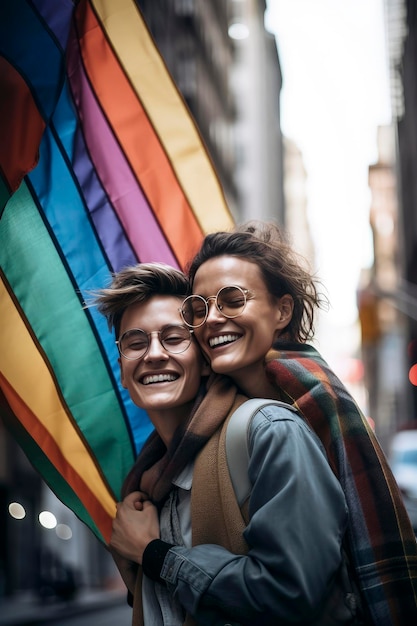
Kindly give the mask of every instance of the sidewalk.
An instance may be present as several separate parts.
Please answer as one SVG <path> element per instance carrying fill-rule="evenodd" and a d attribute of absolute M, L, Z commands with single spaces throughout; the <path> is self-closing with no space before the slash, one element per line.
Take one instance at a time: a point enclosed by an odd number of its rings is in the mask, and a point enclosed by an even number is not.
<path fill-rule="evenodd" d="M 63 601 L 43 602 L 37 597 L 31 594 L 20 594 L 12 598 L 0 599 L 0 626 L 26 626 L 43 624 L 63 617 L 68 618 L 78 614 L 96 610 L 103 607 L 126 603 L 126 590 L 116 590 L 80 590 L 74 599 L 68 602 Z"/>

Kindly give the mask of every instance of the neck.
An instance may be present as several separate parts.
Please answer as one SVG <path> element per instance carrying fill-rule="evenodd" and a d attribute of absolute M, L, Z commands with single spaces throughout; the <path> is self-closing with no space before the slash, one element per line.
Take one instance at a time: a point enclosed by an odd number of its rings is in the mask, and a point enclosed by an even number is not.
<path fill-rule="evenodd" d="M 147 410 L 148 415 L 151 422 L 167 448 L 169 447 L 176 431 L 179 425 L 187 421 L 191 411 L 192 403 L 191 404 L 183 405 L 179 407 L 155 410 Z"/>
<path fill-rule="evenodd" d="M 244 394 L 250 398 L 253 397 L 280 400 L 281 396 L 277 387 L 269 381 L 266 375 L 264 364 L 262 363 L 261 367 L 258 368 L 256 372 L 243 372 L 237 376 L 233 377 L 235 382 Z"/>

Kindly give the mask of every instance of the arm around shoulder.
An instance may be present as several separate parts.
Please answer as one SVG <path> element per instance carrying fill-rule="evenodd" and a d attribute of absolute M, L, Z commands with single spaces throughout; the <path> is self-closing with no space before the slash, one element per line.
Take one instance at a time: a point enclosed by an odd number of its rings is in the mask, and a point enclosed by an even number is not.
<path fill-rule="evenodd" d="M 202 545 L 191 548 L 173 547 L 167 552 L 161 572 L 161 576 L 186 609 L 203 624 L 213 623 L 213 614 L 225 616 L 242 624 L 269 624 L 279 620 L 292 623 L 306 623 L 318 610 L 341 563 L 341 545 L 347 522 L 347 511 L 344 496 L 339 483 L 332 473 L 320 443 L 301 418 L 291 411 L 269 404 L 254 416 L 249 433 L 249 476 L 252 486 L 249 508 L 250 520 L 244 534 L 250 548 L 247 556 L 235 555 L 216 545 Z"/>

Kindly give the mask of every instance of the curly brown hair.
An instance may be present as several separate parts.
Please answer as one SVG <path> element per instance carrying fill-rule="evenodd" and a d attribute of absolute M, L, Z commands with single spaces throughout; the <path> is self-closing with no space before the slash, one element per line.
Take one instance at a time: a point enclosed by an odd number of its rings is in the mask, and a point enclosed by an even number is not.
<path fill-rule="evenodd" d="M 292 318 L 282 339 L 303 343 L 314 336 L 314 320 L 315 310 L 327 304 L 327 298 L 318 291 L 319 282 L 309 270 L 307 261 L 292 249 L 285 233 L 276 224 L 268 222 L 251 221 L 236 227 L 231 231 L 222 231 L 206 235 L 199 250 L 186 269 L 192 288 L 195 276 L 199 268 L 209 259 L 224 255 L 235 256 L 254 263 L 259 267 L 268 290 L 275 297 L 279 298 L 286 294 L 290 294 L 295 302 Z"/>

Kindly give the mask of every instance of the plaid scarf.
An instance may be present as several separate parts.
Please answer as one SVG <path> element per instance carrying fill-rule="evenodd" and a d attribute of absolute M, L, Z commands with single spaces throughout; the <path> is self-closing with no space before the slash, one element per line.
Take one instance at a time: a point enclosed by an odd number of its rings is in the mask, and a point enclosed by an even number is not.
<path fill-rule="evenodd" d="M 168 450 L 155 430 L 145 443 L 132 469 L 126 478 L 122 490 L 123 498 L 129 493 L 138 489 L 146 493 L 157 506 L 161 507 L 172 488 L 172 481 L 196 456 L 227 417 L 234 403 L 237 391 L 235 385 L 229 378 L 212 374 L 206 382 L 202 384 L 189 419 L 185 424 L 179 426 Z"/>
<path fill-rule="evenodd" d="M 160 511 L 172 488 L 172 482 L 188 463 L 192 462 L 225 420 L 235 403 L 237 392 L 235 385 L 229 378 L 212 374 L 201 386 L 188 421 L 177 429 L 168 450 L 155 429 L 146 441 L 133 467 L 125 479 L 122 489 L 122 499 L 131 492 L 139 489 L 148 495 Z M 133 603 L 132 624 L 136 626 L 143 626 L 142 591 L 142 567 L 131 562 L 113 551 L 112 554 L 130 594 Z M 188 615 L 184 625 L 191 626 L 196 622 Z"/>
<path fill-rule="evenodd" d="M 379 443 L 360 410 L 347 390 L 315 349 L 306 344 L 276 344 L 267 356 L 266 370 L 270 380 L 277 385 L 287 401 L 296 406 L 324 444 L 331 467 L 341 483 L 347 501 L 350 518 L 347 541 L 358 584 L 372 621 L 377 626 L 403 626 L 417 624 L 417 546 L 414 534 L 402 501 L 402 497 Z"/>

